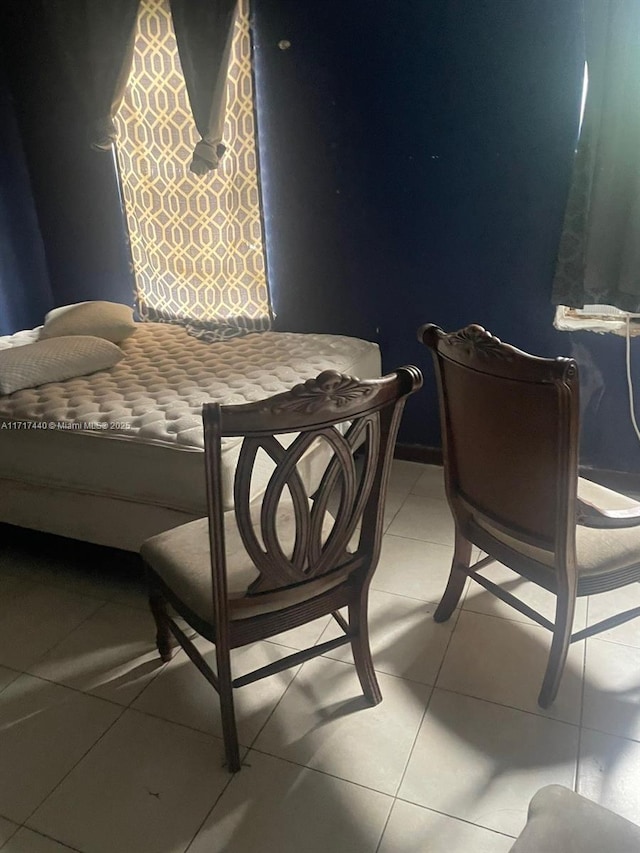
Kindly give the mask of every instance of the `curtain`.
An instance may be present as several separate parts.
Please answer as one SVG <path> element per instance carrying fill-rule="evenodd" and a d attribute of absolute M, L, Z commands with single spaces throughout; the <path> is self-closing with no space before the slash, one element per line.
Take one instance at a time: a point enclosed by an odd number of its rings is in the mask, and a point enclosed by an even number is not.
<path fill-rule="evenodd" d="M 92 148 L 109 151 L 115 139 L 113 116 L 120 105 L 130 70 L 139 0 L 45 0 L 44 9 L 50 34 L 56 43 L 71 83 L 85 109 Z"/>
<path fill-rule="evenodd" d="M 136 284 L 136 303 L 140 316 L 147 321 L 182 323 L 194 335 L 211 341 L 247 332 L 271 328 L 271 313 L 265 273 L 255 139 L 248 10 L 248 0 L 242 0 L 234 26 L 226 88 L 227 111 L 223 134 L 229 149 L 216 170 L 198 178 L 187 167 L 197 140 L 167 0 L 142 0 L 131 76 L 116 122 L 119 128 L 117 150 Z"/>
<path fill-rule="evenodd" d="M 588 90 L 559 250 L 552 300 L 556 304 L 578 307 L 588 304 L 609 304 L 625 311 L 640 313 L 640 0 L 585 0 L 586 57 L 588 72 Z"/>
<path fill-rule="evenodd" d="M 222 142 L 226 105 L 228 71 L 234 28 L 236 0 L 171 0 L 170 5 L 177 45 L 192 113 L 201 138 L 196 145 L 190 169 L 197 174 L 203 174 L 217 167 L 219 159 L 226 149 Z"/>

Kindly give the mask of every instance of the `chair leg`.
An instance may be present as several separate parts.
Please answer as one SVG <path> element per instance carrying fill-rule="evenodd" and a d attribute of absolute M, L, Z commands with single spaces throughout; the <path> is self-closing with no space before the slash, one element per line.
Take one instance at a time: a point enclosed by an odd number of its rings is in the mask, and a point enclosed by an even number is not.
<path fill-rule="evenodd" d="M 556 697 L 564 669 L 571 639 L 576 597 L 574 591 L 558 590 L 556 609 L 555 625 L 548 662 L 538 700 L 539 707 L 547 708 L 552 704 Z"/>
<path fill-rule="evenodd" d="M 168 614 L 166 601 L 160 592 L 152 588 L 149 594 L 149 605 L 156 624 L 156 643 L 162 662 L 169 662 L 172 658 L 174 649 L 177 644 L 174 639 L 169 627 L 170 622 Z"/>
<path fill-rule="evenodd" d="M 361 590 L 359 600 L 349 605 L 349 626 L 352 634 L 351 645 L 356 670 L 364 696 L 372 706 L 381 703 L 382 696 L 373 665 L 369 640 L 368 619 L 368 590 Z"/>
<path fill-rule="evenodd" d="M 240 771 L 241 767 L 237 730 L 234 707 L 233 691 L 229 649 L 222 649 L 216 646 L 218 687 L 226 761 L 229 771 L 233 773 Z"/>
<path fill-rule="evenodd" d="M 461 535 L 456 526 L 455 537 L 455 547 L 451 571 L 446 589 L 433 617 L 436 622 L 444 622 L 448 620 L 456 608 L 462 594 L 467 576 L 466 570 L 469 568 L 471 560 L 472 543 Z"/>

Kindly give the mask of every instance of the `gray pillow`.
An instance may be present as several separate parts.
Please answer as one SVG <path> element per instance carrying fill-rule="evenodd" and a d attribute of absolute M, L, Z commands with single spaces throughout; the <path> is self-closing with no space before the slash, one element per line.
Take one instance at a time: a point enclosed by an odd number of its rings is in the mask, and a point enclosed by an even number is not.
<path fill-rule="evenodd" d="M 136 328 L 133 318 L 132 308 L 123 304 L 104 301 L 90 301 L 58 307 L 47 313 L 40 335 L 41 339 L 75 335 L 85 335 L 103 338 L 114 343 L 118 343 L 133 334 Z"/>
<path fill-rule="evenodd" d="M 98 337 L 74 335 L 67 337 L 58 337 L 29 344 L 0 350 L 0 395 L 6 395 L 18 390 L 89 374 L 112 367 L 125 356 L 115 344 Z"/>

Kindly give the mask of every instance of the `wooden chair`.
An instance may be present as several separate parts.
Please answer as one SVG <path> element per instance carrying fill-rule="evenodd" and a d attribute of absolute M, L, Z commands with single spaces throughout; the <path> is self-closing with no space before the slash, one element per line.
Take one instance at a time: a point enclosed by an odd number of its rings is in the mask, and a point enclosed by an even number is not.
<path fill-rule="evenodd" d="M 385 496 L 396 436 L 405 399 L 422 385 L 422 375 L 416 367 L 403 367 L 394 373 L 376 380 L 359 380 L 331 370 L 264 401 L 235 406 L 207 403 L 203 408 L 208 516 L 146 540 L 141 550 L 150 581 L 150 603 L 157 627 L 157 645 L 163 661 L 169 661 L 176 640 L 219 694 L 227 764 L 232 773 L 241 769 L 232 690 L 295 665 L 350 642 L 362 691 L 372 705 L 382 701 L 370 654 L 367 620 L 368 588 L 379 557 Z M 230 650 L 301 625 L 331 613 L 343 632 L 340 637 L 297 652 L 253 672 L 234 678 L 231 671 Z M 234 508 L 224 513 L 221 484 L 221 440 L 241 436 L 242 444 L 234 480 Z M 213 672 L 166 608 L 167 601 L 195 631 L 215 644 L 217 672 Z M 265 458 L 273 468 L 261 496 L 252 498 L 252 475 L 257 465 L 264 471 Z M 316 466 L 322 456 L 322 472 L 310 483 L 300 474 L 311 453 Z M 348 607 L 348 622 L 336 611 Z"/>
<path fill-rule="evenodd" d="M 579 385 L 577 365 L 572 358 L 537 358 L 504 343 L 476 324 L 449 335 L 433 324 L 419 328 L 418 337 L 432 351 L 438 384 L 447 498 L 455 521 L 455 549 L 449 582 L 433 618 L 446 622 L 459 601 L 467 576 L 553 633 L 550 654 L 538 702 L 547 708 L 556 696 L 570 644 L 640 615 L 639 606 L 572 634 L 576 597 L 609 591 L 640 580 L 640 527 L 640 506 L 635 501 L 578 476 L 579 422 Z M 481 574 L 481 570 L 496 560 L 556 595 L 556 612 L 554 624 Z M 471 566 L 472 545 L 478 546 L 488 555 Z"/>

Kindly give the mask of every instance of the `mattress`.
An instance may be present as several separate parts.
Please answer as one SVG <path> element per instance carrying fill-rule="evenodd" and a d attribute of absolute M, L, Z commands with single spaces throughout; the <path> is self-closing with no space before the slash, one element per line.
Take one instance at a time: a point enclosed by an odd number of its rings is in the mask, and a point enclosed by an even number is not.
<path fill-rule="evenodd" d="M 110 498 L 191 517 L 200 517 L 206 513 L 201 406 L 206 401 L 235 404 L 263 399 L 330 368 L 365 379 L 380 375 L 380 353 L 376 344 L 344 336 L 263 332 L 208 345 L 187 334 L 180 326 L 143 322 L 121 346 L 126 358 L 109 370 L 0 396 L 0 478 L 6 486 L 15 485 L 15 495 L 43 493 L 93 497 L 98 507 Z M 239 449 L 238 440 L 228 439 L 223 449 L 225 507 L 232 506 L 232 478 Z M 0 521 L 48 529 L 44 518 L 38 525 L 25 522 L 19 507 L 0 502 Z M 31 343 L 39 338 L 39 328 L 0 338 L 0 349 Z"/>

